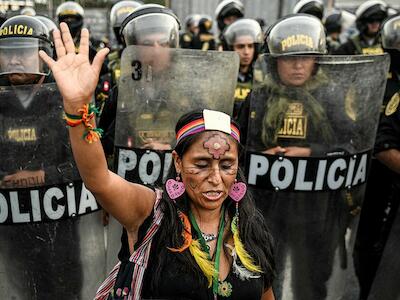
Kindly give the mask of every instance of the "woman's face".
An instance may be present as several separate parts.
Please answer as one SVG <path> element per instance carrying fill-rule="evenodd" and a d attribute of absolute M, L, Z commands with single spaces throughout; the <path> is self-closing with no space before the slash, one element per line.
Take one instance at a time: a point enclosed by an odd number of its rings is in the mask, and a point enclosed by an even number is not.
<path fill-rule="evenodd" d="M 315 58 L 312 56 L 289 56 L 285 57 L 279 57 L 277 60 L 277 68 L 278 74 L 282 83 L 287 86 L 294 86 L 298 87 L 303 85 L 312 75 L 315 65 Z"/>
<path fill-rule="evenodd" d="M 207 131 L 202 133 L 184 154 L 182 158 L 178 157 L 177 152 L 173 152 L 176 170 L 180 174 L 188 195 L 192 201 L 192 204 L 200 208 L 212 210 L 219 209 L 224 201 L 227 197 L 230 189 L 236 178 L 238 166 L 238 147 L 236 141 L 231 137 L 224 133 L 216 131 Z"/>

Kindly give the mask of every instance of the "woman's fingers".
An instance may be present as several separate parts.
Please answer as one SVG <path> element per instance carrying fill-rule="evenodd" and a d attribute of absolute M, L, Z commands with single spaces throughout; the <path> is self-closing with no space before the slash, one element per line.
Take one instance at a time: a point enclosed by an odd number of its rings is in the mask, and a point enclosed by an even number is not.
<path fill-rule="evenodd" d="M 54 44 L 57 56 L 58 59 L 67 54 L 63 43 L 62 40 L 60 31 L 57 29 L 56 28 L 53 32 L 53 36 Z"/>
<path fill-rule="evenodd" d="M 108 48 L 104 48 L 97 52 L 97 53 L 93 60 L 92 65 L 92 67 L 97 75 L 100 74 L 100 71 L 105 58 L 109 52 L 109 50 Z"/>
<path fill-rule="evenodd" d="M 62 39 L 67 54 L 74 53 L 75 53 L 75 46 L 71 35 L 67 24 L 63 22 L 61 24 L 60 22 L 60 27 L 61 31 Z"/>
<path fill-rule="evenodd" d="M 81 54 L 85 56 L 86 57 L 88 57 L 89 53 L 89 33 L 87 29 L 85 28 L 81 30 L 81 34 L 79 48 L 79 54 Z"/>
<path fill-rule="evenodd" d="M 47 55 L 47 53 L 42 50 L 40 50 L 39 53 L 40 58 L 46 63 L 51 70 L 52 70 L 55 63 L 55 62 L 52 58 Z"/>

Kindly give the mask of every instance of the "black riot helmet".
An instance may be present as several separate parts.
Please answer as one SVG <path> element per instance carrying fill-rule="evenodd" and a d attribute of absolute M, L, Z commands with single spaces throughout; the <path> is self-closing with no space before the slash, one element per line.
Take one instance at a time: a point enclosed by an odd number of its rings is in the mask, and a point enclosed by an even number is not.
<path fill-rule="evenodd" d="M 326 53 L 326 37 L 324 28 L 320 20 L 312 15 L 304 14 L 292 14 L 294 15 L 289 15 L 279 20 L 269 28 L 266 34 L 266 42 L 267 50 L 271 55 L 276 57 L 288 55 L 309 55 L 307 54 L 321 55 Z"/>
<path fill-rule="evenodd" d="M 57 8 L 56 13 L 59 23 L 63 22 L 67 23 L 70 31 L 73 38 L 76 38 L 79 34 L 83 26 L 84 10 L 82 6 L 75 2 L 69 1 L 60 4 Z"/>
<path fill-rule="evenodd" d="M 397 14 L 392 16 L 386 20 L 385 21 L 382 25 L 381 31 L 382 45 L 384 49 L 393 49 L 399 51 L 400 51 L 400 14 Z"/>
<path fill-rule="evenodd" d="M 199 32 L 202 33 L 209 33 L 212 28 L 213 22 L 211 16 L 207 15 L 201 15 L 201 20 L 200 18 L 198 26 L 199 28 Z"/>
<path fill-rule="evenodd" d="M 180 22 L 176 15 L 169 9 L 163 6 L 155 4 L 146 4 L 148 5 L 143 5 L 138 8 L 126 18 L 121 25 L 120 34 L 125 45 L 137 45 L 152 46 L 156 43 L 159 45 L 164 47 L 177 48 L 179 44 L 179 36 Z"/>
<path fill-rule="evenodd" d="M 120 31 L 121 25 L 125 18 L 144 3 L 137 1 L 125 0 L 127 1 L 122 1 L 118 2 L 112 6 L 110 14 L 110 25 L 113 29 L 116 38 L 118 42 L 118 43 L 122 44 L 122 40 L 120 35 Z"/>
<path fill-rule="evenodd" d="M 217 7 L 215 11 L 215 18 L 216 18 L 219 30 L 222 32 L 228 24 L 225 24 L 224 19 L 231 16 L 237 16 L 235 17 L 240 18 L 244 17 L 244 6 L 242 2 L 238 0 L 223 0 Z"/>
<path fill-rule="evenodd" d="M 294 6 L 293 11 L 294 14 L 300 13 L 309 14 L 314 16 L 322 20 L 324 12 L 324 5 L 322 1 L 320 0 L 301 0 Z"/>
<path fill-rule="evenodd" d="M 263 35 L 261 27 L 257 21 L 252 19 L 247 19 L 243 18 L 236 21 L 227 27 L 225 29 L 223 33 L 223 37 L 228 49 L 223 50 L 233 50 L 233 46 L 238 43 L 241 43 L 241 41 L 251 41 L 255 46 L 255 53 L 254 57 L 255 59 L 260 51 L 260 48 L 263 42 Z"/>
<path fill-rule="evenodd" d="M 40 20 L 31 16 L 19 15 L 11 18 L 4 22 L 0 28 L 0 75 L 18 73 L 25 73 L 41 75 L 48 75 L 50 71 L 46 64 L 41 59 L 38 54 L 39 50 L 45 51 L 49 56 L 53 57 L 53 47 L 47 27 Z"/>
<path fill-rule="evenodd" d="M 387 9 L 387 5 L 384 1 L 378 0 L 368 0 L 360 5 L 357 9 L 355 13 L 356 17 L 356 25 L 358 30 L 363 34 L 367 29 L 367 23 L 376 21 L 381 23 L 388 15 Z"/>
<path fill-rule="evenodd" d="M 337 10 L 335 10 L 325 18 L 324 24 L 327 34 L 336 33 L 341 33 L 342 29 L 342 21 L 343 23 L 342 16 L 342 12 Z"/>

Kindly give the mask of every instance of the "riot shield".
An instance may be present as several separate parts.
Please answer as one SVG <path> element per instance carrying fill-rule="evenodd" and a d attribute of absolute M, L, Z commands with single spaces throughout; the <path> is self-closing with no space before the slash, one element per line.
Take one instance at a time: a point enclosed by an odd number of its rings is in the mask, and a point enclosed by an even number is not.
<path fill-rule="evenodd" d="M 258 59 L 255 69 L 255 80 L 250 105 L 246 151 L 246 174 L 256 202 L 263 212 L 276 240 L 277 278 L 274 290 L 277 299 L 332 299 L 343 297 L 349 287 L 345 285 L 356 280 L 348 280 L 354 277 L 350 255 L 358 221 L 358 214 L 361 204 L 383 96 L 389 59 L 385 56 L 355 56 L 351 57 L 335 56 L 289 56 L 273 57 L 265 55 Z"/>
<path fill-rule="evenodd" d="M 171 163 L 171 153 L 167 150 L 173 148 L 175 143 L 175 125 L 180 116 L 193 110 L 206 108 L 222 111 L 231 115 L 233 110 L 234 94 L 239 64 L 239 60 L 237 54 L 233 52 L 218 52 L 214 51 L 204 52 L 195 50 L 137 46 L 129 46 L 124 50 L 121 60 L 121 75 L 118 87 L 118 102 L 115 139 L 116 150 L 116 167 L 119 175 L 131 181 L 147 184 L 160 185 L 167 174 Z"/>
<path fill-rule="evenodd" d="M 105 275 L 105 253 L 103 227 L 98 214 L 99 207 L 93 195 L 85 187 L 80 178 L 73 159 L 69 143 L 68 133 L 63 118 L 62 99 L 54 82 L 50 84 L 0 87 L 0 149 L 2 157 L 0 164 L 0 299 L 88 299 L 94 295 L 100 278 Z"/>

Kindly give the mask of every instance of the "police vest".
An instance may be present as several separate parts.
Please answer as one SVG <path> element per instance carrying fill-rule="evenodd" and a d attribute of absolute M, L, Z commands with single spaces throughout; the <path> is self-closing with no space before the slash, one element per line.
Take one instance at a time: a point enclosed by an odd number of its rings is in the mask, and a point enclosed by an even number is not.
<path fill-rule="evenodd" d="M 374 55 L 377 55 L 385 53 L 384 52 L 380 40 L 377 39 L 373 45 L 369 45 L 363 41 L 361 40 L 359 35 L 357 35 L 351 38 L 355 46 L 357 53 L 354 54 Z"/>

